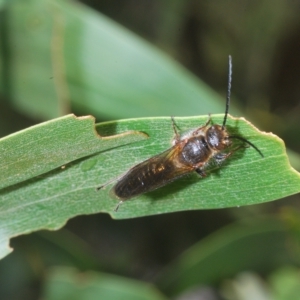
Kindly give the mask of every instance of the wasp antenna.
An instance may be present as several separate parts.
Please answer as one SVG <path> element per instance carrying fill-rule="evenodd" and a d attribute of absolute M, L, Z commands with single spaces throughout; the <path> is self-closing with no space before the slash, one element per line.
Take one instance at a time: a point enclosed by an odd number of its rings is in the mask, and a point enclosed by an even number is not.
<path fill-rule="evenodd" d="M 242 141 L 246 143 L 256 150 L 263 158 L 264 156 L 260 150 L 252 143 L 246 139 L 242 137 L 238 136 L 229 136 L 229 138 L 237 139 Z"/>
<path fill-rule="evenodd" d="M 222 128 L 224 130 L 226 124 L 227 118 L 228 113 L 230 104 L 231 89 L 232 77 L 232 59 L 231 55 L 229 55 L 228 62 L 229 66 L 228 67 L 228 84 L 227 89 L 226 104 L 225 113 Z"/>

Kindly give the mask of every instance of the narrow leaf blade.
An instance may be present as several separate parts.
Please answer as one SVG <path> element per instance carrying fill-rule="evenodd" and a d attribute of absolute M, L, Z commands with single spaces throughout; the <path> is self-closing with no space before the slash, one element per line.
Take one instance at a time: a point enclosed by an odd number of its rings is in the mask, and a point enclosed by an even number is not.
<path fill-rule="evenodd" d="M 2 159 L 0 163 L 0 188 L 15 184 L 42 174 L 52 170 L 77 159 L 112 148 L 141 139 L 146 138 L 146 135 L 138 132 L 128 132 L 119 136 L 103 137 L 102 139 L 97 133 L 95 127 L 95 119 L 91 116 L 77 117 L 73 114 L 39 124 L 0 139 L 0 151 Z"/>
<path fill-rule="evenodd" d="M 300 175 L 290 167 L 285 151 L 283 142 L 277 137 L 271 134 L 261 133 L 244 119 L 235 119 L 230 117 L 227 122 L 230 132 L 237 133 L 248 139 L 258 147 L 264 155 L 264 159 L 252 148 L 246 148 L 232 156 L 220 169 L 212 171 L 207 178 L 200 179 L 196 174 L 191 174 L 153 192 L 139 196 L 124 203 L 117 213 L 113 211 L 118 202 L 109 195 L 109 187 L 97 192 L 95 188 L 104 183 L 118 177 L 131 167 L 140 162 L 167 149 L 170 145 L 173 135 L 170 118 L 152 118 L 124 120 L 99 124 L 97 128 L 99 132 L 106 135 L 112 132 L 119 133 L 133 129 L 137 129 L 148 134 L 149 139 L 115 148 L 71 162 L 62 169 L 57 169 L 1 190 L 0 199 L 1 210 L 0 215 L 1 257 L 8 253 L 8 241 L 11 237 L 41 229 L 58 229 L 70 218 L 80 214 L 88 214 L 100 212 L 108 212 L 115 218 L 130 218 L 178 211 L 199 209 L 218 208 L 255 204 L 275 200 L 299 192 L 300 188 Z M 206 121 L 207 117 L 176 118 L 176 123 L 182 132 L 197 127 Z M 214 123 L 221 123 L 224 115 L 215 115 L 211 117 Z"/>

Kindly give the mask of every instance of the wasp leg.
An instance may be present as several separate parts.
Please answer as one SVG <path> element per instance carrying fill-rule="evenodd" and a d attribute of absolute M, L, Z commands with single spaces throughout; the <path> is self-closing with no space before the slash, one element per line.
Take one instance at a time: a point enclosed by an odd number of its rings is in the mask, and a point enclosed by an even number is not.
<path fill-rule="evenodd" d="M 114 178 L 101 185 L 97 187 L 96 186 L 96 191 L 98 191 L 105 188 L 107 186 L 116 181 L 117 181 L 125 175 L 123 173 L 122 175 Z"/>
<path fill-rule="evenodd" d="M 199 176 L 200 174 L 200 178 L 201 176 L 202 178 L 207 176 L 205 172 L 205 171 L 200 168 L 196 168 L 195 171 L 196 171 Z"/>
<path fill-rule="evenodd" d="M 109 184 L 103 184 L 103 185 L 96 187 L 96 191 L 99 191 L 101 189 L 107 187 L 105 186 Z"/>
<path fill-rule="evenodd" d="M 192 135 L 197 135 L 199 131 L 203 130 L 204 128 L 208 126 L 211 122 L 211 114 L 209 114 L 208 117 L 208 119 L 205 124 L 198 128 L 192 132 Z"/>
<path fill-rule="evenodd" d="M 119 208 L 121 205 L 121 203 L 122 205 L 124 201 L 120 201 L 117 205 L 115 209 L 113 210 L 116 212 L 117 212 Z"/>
<path fill-rule="evenodd" d="M 175 139 L 174 137 L 175 143 L 176 145 L 180 140 L 180 135 L 177 130 L 175 121 L 173 116 L 171 116 L 171 118 L 173 130 L 175 134 Z"/>
<path fill-rule="evenodd" d="M 109 181 L 104 184 L 97 187 L 96 186 L 96 191 L 100 191 L 99 190 L 104 188 L 108 185 L 117 180 L 115 177 L 114 179 Z"/>
<path fill-rule="evenodd" d="M 231 151 L 227 153 L 220 153 L 216 154 L 213 158 L 217 164 L 218 165 L 220 165 L 233 154 L 237 151 L 242 148 L 246 148 L 242 145 L 237 147 Z"/>

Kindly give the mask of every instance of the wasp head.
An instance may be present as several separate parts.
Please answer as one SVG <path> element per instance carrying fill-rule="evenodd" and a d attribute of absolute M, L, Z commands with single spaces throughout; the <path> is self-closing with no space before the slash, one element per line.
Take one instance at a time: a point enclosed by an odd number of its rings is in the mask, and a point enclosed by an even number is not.
<path fill-rule="evenodd" d="M 231 141 L 229 135 L 227 131 L 223 126 L 218 125 L 214 125 L 210 127 L 209 127 L 206 133 L 206 138 L 209 145 L 212 149 L 220 151 L 225 149 L 230 146 L 232 142 Z"/>

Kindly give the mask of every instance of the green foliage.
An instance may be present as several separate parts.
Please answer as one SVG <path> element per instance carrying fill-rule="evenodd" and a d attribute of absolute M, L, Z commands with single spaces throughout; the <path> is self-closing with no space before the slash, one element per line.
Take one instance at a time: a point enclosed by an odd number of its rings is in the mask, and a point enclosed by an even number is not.
<path fill-rule="evenodd" d="M 272 274 L 271 278 L 270 279 L 270 284 L 273 291 L 273 299 L 277 300 L 294 299 L 298 300 L 300 297 L 300 290 L 299 285 L 300 277 L 299 270 L 293 266 L 289 265 L 286 266 L 281 268 Z"/>
<path fill-rule="evenodd" d="M 135 280 L 126 279 L 122 277 L 94 272 L 90 272 L 80 273 L 74 269 L 61 267 L 50 270 L 44 292 L 45 299 L 51 300 L 66 299 L 84 299 L 95 300 L 99 299 L 134 300 L 162 300 L 166 299 L 155 287 L 150 284 Z"/>
<path fill-rule="evenodd" d="M 93 118 L 78 119 L 68 116 L 36 126 L 4 138 L 0 143 L 5 145 L 2 150 L 8 158 L 12 158 L 7 166 L 3 165 L 0 175 L 7 179 L 5 182 L 6 188 L 2 189 L 0 201 L 2 209 L 0 218 L 2 231 L 1 255 L 4 256 L 8 251 L 8 241 L 11 237 L 41 229 L 58 229 L 70 218 L 77 215 L 108 211 L 114 218 L 128 218 L 187 210 L 230 207 L 247 205 L 271 201 L 300 191 L 300 175 L 290 167 L 282 141 L 270 134 L 260 133 L 243 119 L 228 119 L 228 128 L 234 134 L 238 133 L 257 145 L 264 155 L 264 159 L 251 147 L 237 152 L 219 170 L 213 170 L 207 178 L 201 179 L 195 174 L 184 177 L 158 190 L 125 202 L 117 212 L 113 212 L 118 201 L 112 200 L 108 187 L 96 192 L 95 187 L 118 177 L 135 164 L 167 149 L 173 136 L 170 118 L 153 118 L 125 120 L 98 124 L 97 129 L 103 137 L 113 133 L 121 133 L 130 130 L 138 129 L 149 136 L 148 140 L 132 143 L 146 136 L 136 132 L 98 139 L 92 127 Z M 176 118 L 176 123 L 182 132 L 195 128 L 206 121 L 207 117 L 191 117 L 189 118 Z M 223 115 L 212 116 L 213 123 L 222 123 Z"/>
<path fill-rule="evenodd" d="M 229 131 L 247 138 L 263 152 L 263 158 L 251 147 L 239 150 L 219 168 L 211 169 L 207 177 L 201 179 L 195 174 L 190 174 L 162 188 L 125 202 L 117 213 L 113 211 L 119 201 L 109 195 L 110 186 L 96 193 L 96 187 L 118 177 L 136 164 L 169 148 L 174 134 L 169 117 L 156 117 L 174 115 L 181 133 L 200 126 L 207 120 L 207 113 L 224 113 L 224 99 L 169 57 L 108 18 L 74 1 L 38 0 L 0 1 L 1 14 L 0 23 L 0 93 L 15 111 L 38 120 L 47 120 L 74 111 L 104 119 L 135 118 L 95 124 L 93 117 L 77 117 L 69 115 L 43 123 L 0 139 L 1 160 L 0 165 L 0 257 L 8 255 L 10 238 L 42 229 L 54 230 L 63 226 L 70 218 L 78 215 L 106 212 L 117 220 L 179 211 L 246 206 L 275 200 L 300 192 L 300 176 L 290 165 L 281 139 L 271 134 L 260 132 L 244 119 L 228 118 Z M 106 257 L 101 257 L 69 233 L 59 240 L 46 243 L 35 252 L 34 238 L 24 240 L 25 253 L 16 252 L 1 261 L 0 276 L 2 289 L 13 287 L 14 292 L 26 281 L 36 282 L 36 274 L 42 278 L 51 263 L 74 266 L 79 270 L 92 269 L 97 271 L 82 273 L 74 269 L 59 268 L 49 272 L 45 280 L 44 299 L 87 298 L 87 294 L 97 299 L 104 291 L 108 298 L 164 299 L 158 288 L 171 298 L 198 286 L 219 283 L 227 277 L 233 277 L 246 269 L 256 272 L 268 272 L 274 299 L 284 299 L 298 295 L 299 269 L 298 248 L 300 225 L 294 221 L 292 238 L 286 235 L 292 232 L 278 220 L 269 220 L 259 214 L 247 224 L 234 224 L 202 240 L 168 265 L 155 282 L 155 287 L 144 282 L 108 275 L 103 272 Z M 249 50 L 240 57 L 241 47 L 235 47 L 237 60 L 244 60 L 249 73 L 242 77 L 254 80 L 252 102 L 264 103 L 258 92 L 261 79 L 270 75 L 265 70 L 267 63 L 262 64 L 253 53 L 252 44 L 259 45 L 259 51 L 268 52 L 268 61 L 272 60 L 274 34 L 269 35 L 271 47 L 261 47 L 256 38 L 266 39 L 261 30 L 250 43 L 249 35 L 243 35 L 244 42 L 238 41 Z M 227 54 L 220 55 L 223 48 L 214 43 L 220 36 L 220 27 L 214 27 L 215 37 L 208 36 L 205 51 L 216 58 L 217 65 L 224 64 L 224 74 Z M 19 115 L 12 118 L 2 108 L 1 131 L 18 123 Z M 238 20 L 256 20 L 250 24 L 258 29 L 254 10 L 250 10 L 249 19 L 238 16 Z M 213 123 L 221 123 L 224 115 L 212 115 Z M 293 153 L 293 166 L 299 166 L 299 154 Z M 235 76 L 235 54 L 234 61 L 233 83 L 245 80 Z M 293 268 L 279 269 L 283 264 L 293 264 Z M 298 124 L 289 131 L 294 137 Z M 178 233 L 177 243 L 186 238 Z M 216 73 L 216 65 L 206 63 L 213 68 L 212 74 Z M 177 116 L 200 115 L 204 116 L 182 118 Z M 119 224 L 119 240 L 124 232 Z M 186 7 L 178 1 L 175 7 Z M 237 109 L 231 106 L 230 111 L 236 114 Z M 291 258 L 291 247 L 297 253 Z M 272 119 L 269 123 L 276 127 L 277 123 Z M 126 249 L 121 248 L 120 253 L 125 256 Z M 221 30 L 231 30 L 229 24 Z M 135 257 L 129 240 L 131 255 Z M 134 268 L 128 262 L 127 269 Z M 230 21 L 237 29 L 236 22 Z M 281 13 L 276 5 L 276 13 Z M 266 11 L 263 5 L 261 13 Z M 268 24 L 280 24 L 276 21 Z M 156 116 L 149 118 L 137 117 Z"/>
<path fill-rule="evenodd" d="M 118 136 L 100 138 L 95 129 L 94 118 L 91 116 L 77 118 L 73 115 L 67 115 L 67 116 L 40 124 L 29 128 L 6 137 L 1 140 L 0 149 L 3 159 L 0 164 L 0 189 L 32 178 L 45 173 L 77 159 L 113 148 L 118 147 L 146 137 L 146 135 L 139 132 L 129 131 Z"/>
<path fill-rule="evenodd" d="M 106 17 L 80 4 L 69 1 L 32 0 L 30 1 L 19 1 L 7 6 L 6 17 L 1 20 L 7 31 L 4 42 L 9 53 L 2 53 L 6 69 L 2 79 L 7 83 L 2 86 L 1 91 L 10 96 L 16 108 L 29 116 L 46 119 L 57 117 L 68 112 L 71 106 L 76 111 L 85 111 L 105 119 L 132 117 L 167 115 L 191 115 L 212 112 L 221 112 L 224 108 L 218 101 L 218 95 L 169 57 L 148 43 Z"/>
<path fill-rule="evenodd" d="M 161 289 L 169 295 L 176 295 L 195 286 L 200 282 L 203 284 L 210 284 L 215 282 L 219 282 L 223 278 L 229 278 L 234 276 L 244 270 L 249 270 L 261 273 L 268 273 L 281 264 L 291 264 L 297 261 L 287 250 L 285 246 L 285 242 L 287 237 L 282 223 L 274 219 L 267 218 L 259 220 L 249 220 L 230 225 L 217 232 L 196 244 L 185 252 L 163 272 L 160 275 L 157 282 Z M 219 273 L 214 271 L 219 269 Z M 269 251 L 272 249 L 276 251 Z"/>

